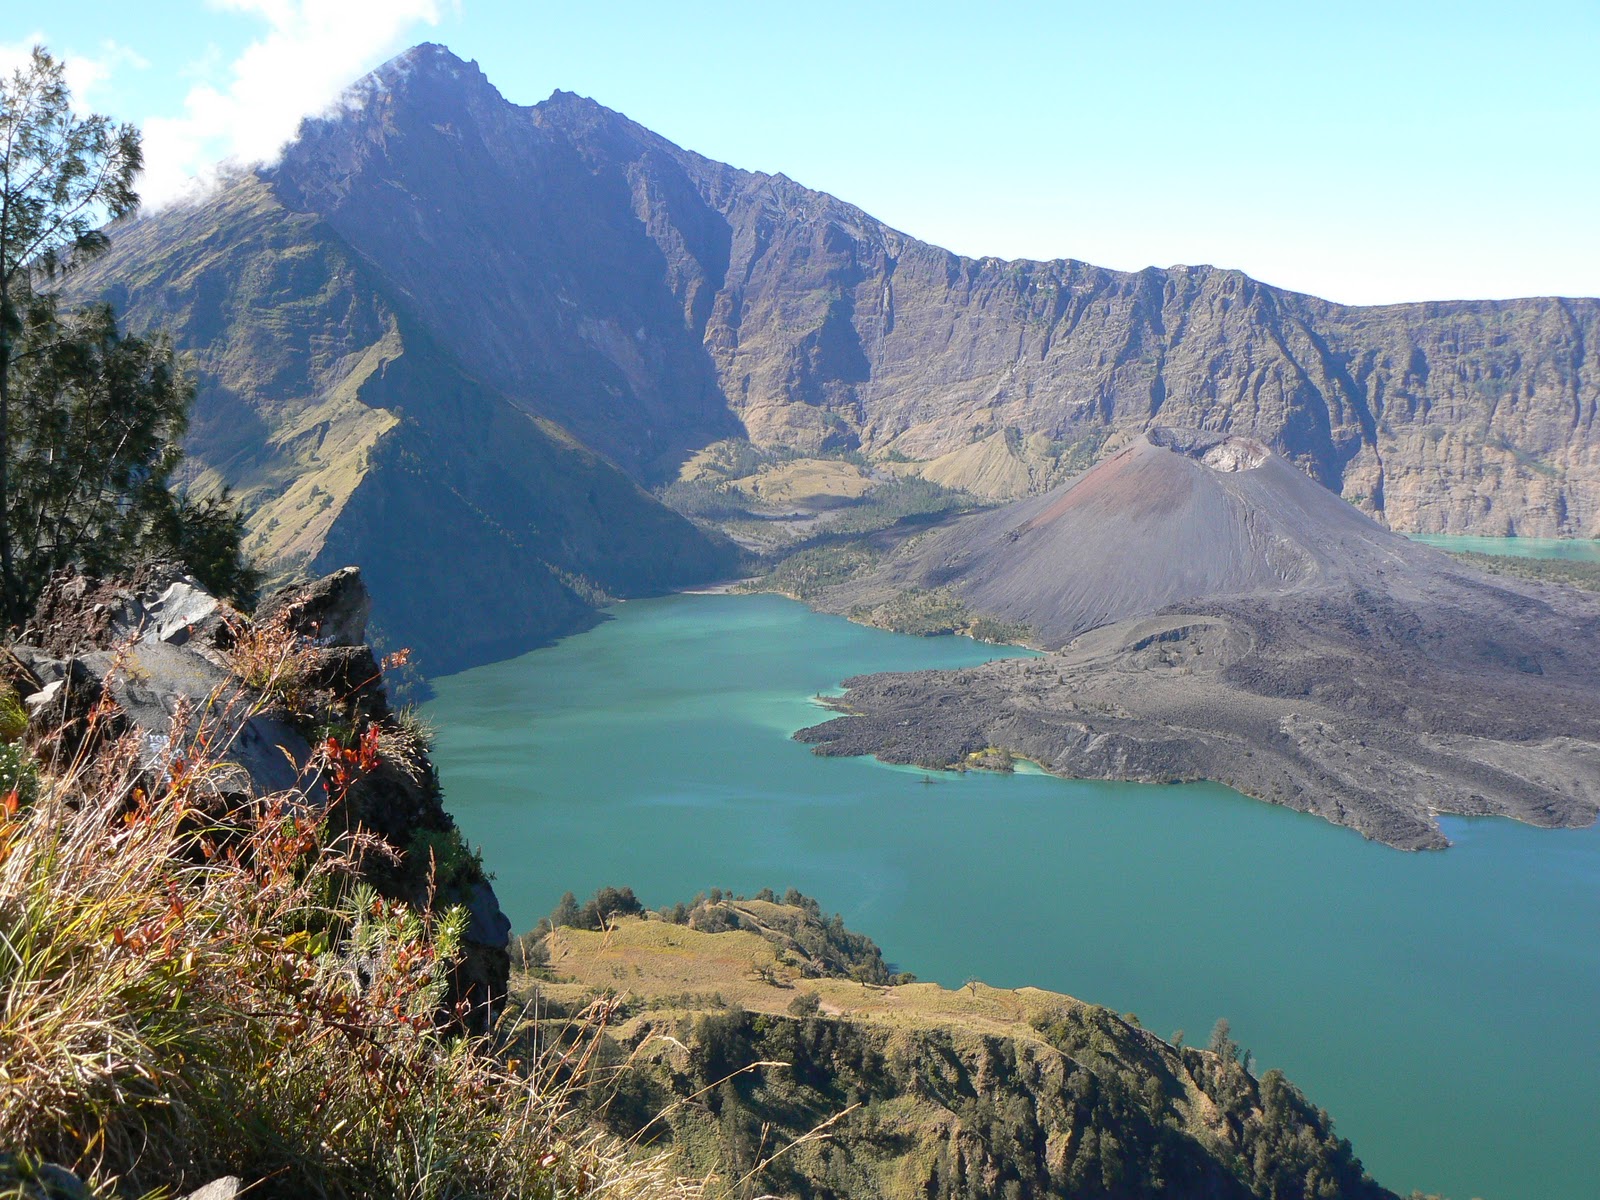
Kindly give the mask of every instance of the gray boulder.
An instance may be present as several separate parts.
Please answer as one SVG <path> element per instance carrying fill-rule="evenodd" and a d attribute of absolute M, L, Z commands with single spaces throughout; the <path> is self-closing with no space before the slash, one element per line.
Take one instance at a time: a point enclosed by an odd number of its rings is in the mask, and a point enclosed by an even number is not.
<path fill-rule="evenodd" d="M 226 1176 L 217 1179 L 186 1195 L 182 1200 L 232 1200 L 239 1195 L 243 1186 L 242 1180 L 236 1176 Z"/>
<path fill-rule="evenodd" d="M 371 611 L 371 599 L 358 567 L 348 566 L 310 583 L 286 586 L 271 594 L 258 606 L 255 617 L 258 622 L 286 616 L 290 629 L 313 639 L 321 647 L 359 647 L 365 645 L 366 627 Z"/>

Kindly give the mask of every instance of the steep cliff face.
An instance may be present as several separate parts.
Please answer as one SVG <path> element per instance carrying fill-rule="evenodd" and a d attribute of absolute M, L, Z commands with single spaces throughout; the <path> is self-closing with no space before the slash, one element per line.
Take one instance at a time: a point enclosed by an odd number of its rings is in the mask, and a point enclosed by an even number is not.
<path fill-rule="evenodd" d="M 602 600 L 669 590 L 731 570 L 732 550 L 660 505 L 621 470 L 556 424 L 493 388 L 451 355 L 337 231 L 317 216 L 287 210 L 262 180 L 246 175 L 202 208 L 170 213 L 118 231 L 115 252 L 84 270 L 74 284 L 82 295 L 104 292 L 135 327 L 160 324 L 193 356 L 201 380 L 189 440 L 191 484 L 231 486 L 249 514 L 250 550 L 275 577 L 316 574 L 360 558 L 379 603 L 384 643 L 416 647 L 425 671 L 441 673 L 512 653 L 582 625 Z"/>
<path fill-rule="evenodd" d="M 595 103 L 563 92 L 528 110 L 505 103 L 476 69 L 437 47 L 418 47 L 366 81 L 360 113 L 311 125 L 274 179 L 289 207 L 318 210 L 414 300 L 451 351 L 647 478 L 670 470 L 683 449 L 728 433 L 730 413 L 756 442 L 804 450 L 836 445 L 931 459 L 1003 432 L 1071 441 L 1098 427 L 1139 428 L 1151 422 L 1259 436 L 1352 502 L 1410 531 L 1600 534 L 1600 455 L 1593 438 L 1600 369 L 1589 351 L 1600 331 L 1600 302 L 1589 300 L 1484 301 L 1350 308 L 1265 286 L 1235 271 L 1195 266 L 1123 274 L 1068 260 L 1038 262 L 964 259 L 889 229 L 858 209 L 782 177 L 736 170 L 689 153 Z"/>
<path fill-rule="evenodd" d="M 1068 260 L 1038 262 L 964 259 L 898 234 L 857 210 L 777 177 L 720 174 L 700 186 L 734 231 L 733 257 L 705 339 L 731 404 L 756 441 L 808 447 L 831 442 L 929 460 L 1002 435 L 1071 443 L 1103 427 L 1128 431 L 1157 423 L 1261 437 L 1317 479 L 1362 508 L 1407 531 L 1595 535 L 1600 532 L 1600 465 L 1594 437 L 1600 366 L 1589 352 L 1600 329 L 1600 301 L 1544 299 L 1348 308 L 1262 285 L 1240 273 L 1203 266 L 1119 273 Z M 969 481 L 997 499 L 1037 485 L 1018 446 L 1019 481 Z M 682 155 L 678 165 L 692 174 L 699 161 Z"/>
<path fill-rule="evenodd" d="M 890 229 L 854 207 L 778 176 L 740 171 L 685 151 L 594 102 L 561 92 L 531 109 L 507 103 L 476 68 L 437 46 L 418 46 L 360 82 L 337 114 L 307 123 L 277 167 L 237 179 L 197 207 L 163 212 L 116 232 L 114 250 L 79 277 L 79 295 L 109 294 L 137 325 L 164 323 L 196 354 L 203 380 L 192 447 L 206 477 L 240 489 L 263 550 L 291 565 L 328 566 L 356 538 L 390 620 L 405 621 L 416 575 L 396 537 L 437 512 L 419 531 L 460 549 L 443 568 L 472 596 L 499 596 L 490 579 L 530 581 L 490 616 L 511 642 L 572 627 L 599 592 L 622 594 L 713 574 L 727 559 L 630 484 L 669 481 L 692 451 L 730 435 L 796 451 L 849 447 L 929 462 L 932 477 L 1002 499 L 1051 486 L 1064 450 L 1157 423 L 1257 437 L 1359 507 L 1403 530 L 1600 536 L 1599 301 L 1548 299 L 1349 308 L 1268 287 L 1234 271 L 1192 266 L 1121 274 L 1082 263 L 964 259 Z M 466 644 L 445 648 L 451 665 L 493 649 Z"/>

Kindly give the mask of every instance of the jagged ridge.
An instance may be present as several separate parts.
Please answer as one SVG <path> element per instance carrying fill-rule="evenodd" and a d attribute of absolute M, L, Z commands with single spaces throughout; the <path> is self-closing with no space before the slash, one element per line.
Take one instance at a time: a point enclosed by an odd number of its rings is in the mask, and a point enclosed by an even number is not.
<path fill-rule="evenodd" d="M 203 387 L 192 450 L 210 477 L 241 485 L 263 545 L 292 564 L 331 565 L 361 522 L 343 514 L 358 485 L 415 502 L 404 528 L 455 502 L 476 469 L 400 483 L 395 461 L 495 459 L 499 482 L 462 501 L 490 515 L 441 515 L 425 533 L 450 552 L 439 570 L 466 578 L 474 618 L 492 618 L 503 641 L 445 647 L 451 666 L 575 625 L 597 592 L 631 593 L 716 573 L 728 560 L 613 476 L 611 463 L 645 484 L 671 478 L 688 453 L 729 434 L 800 450 L 856 447 L 928 460 L 992 438 L 1044 451 L 1100 431 L 1160 423 L 1257 437 L 1346 499 L 1404 529 L 1438 532 L 1600 535 L 1600 461 L 1592 434 L 1600 391 L 1600 301 L 1552 299 L 1349 308 L 1267 287 L 1237 272 L 1197 266 L 1121 274 L 1073 261 L 967 260 L 894 231 L 851 206 L 782 177 L 732 169 L 683 150 L 596 103 L 560 91 L 532 109 L 506 103 L 476 68 L 437 46 L 419 46 L 367 77 L 335 116 L 308 122 L 276 168 L 236 180 L 196 209 L 165 211 L 118 232 L 114 251 L 80 277 L 79 294 L 108 291 L 138 324 L 167 323 L 200 363 Z M 372 527 L 362 553 L 390 620 L 428 627 L 409 607 L 420 578 L 393 544 L 401 529 Z M 421 367 L 415 391 L 377 403 L 369 393 L 395 359 Z M 520 525 L 484 502 L 515 480 L 542 515 Z M 986 460 L 979 485 L 998 495 L 1049 479 Z M 552 529 L 582 511 L 596 485 L 616 498 L 610 514 Z M 460 439 L 441 390 L 480 413 Z M 507 441 L 510 412 L 538 419 Z M 553 423 L 600 457 L 586 456 L 540 420 Z M 594 551 L 603 530 L 622 540 Z"/>

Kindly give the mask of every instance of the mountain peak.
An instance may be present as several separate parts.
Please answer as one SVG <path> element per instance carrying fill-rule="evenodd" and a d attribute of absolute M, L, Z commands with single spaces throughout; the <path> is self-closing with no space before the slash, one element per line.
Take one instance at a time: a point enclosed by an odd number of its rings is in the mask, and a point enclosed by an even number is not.
<path fill-rule="evenodd" d="M 358 100 L 378 95 L 412 96 L 425 103 L 435 102 L 445 98 L 478 95 L 504 100 L 474 60 L 463 60 L 446 46 L 436 43 L 420 43 L 400 53 L 371 72 L 351 88 L 351 95 Z"/>
<path fill-rule="evenodd" d="M 463 60 L 443 44 L 424 42 L 413 46 L 395 56 L 374 70 L 371 75 L 394 81 L 415 76 L 439 76 L 459 79 L 467 72 L 482 77 L 482 73 L 475 60 Z"/>

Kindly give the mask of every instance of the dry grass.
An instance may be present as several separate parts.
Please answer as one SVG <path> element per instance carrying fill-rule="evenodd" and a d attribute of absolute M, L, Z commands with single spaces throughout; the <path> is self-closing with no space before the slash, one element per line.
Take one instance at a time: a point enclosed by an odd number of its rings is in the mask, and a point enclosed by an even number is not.
<path fill-rule="evenodd" d="M 747 930 L 708 933 L 654 919 L 621 918 L 604 934 L 564 927 L 551 934 L 549 973 L 568 982 L 539 985 L 552 997 L 570 1003 L 599 992 L 621 993 L 647 1004 L 660 997 L 709 997 L 715 995 L 750 1011 L 783 1014 L 798 994 L 815 991 L 825 1014 L 881 1022 L 904 1028 L 935 1028 L 1039 1040 L 1032 1023 L 1039 1015 L 1081 1005 L 1076 999 L 1034 988 L 1000 989 L 976 981 L 955 990 L 924 982 L 887 987 L 834 978 L 805 978 L 794 965 L 784 962 L 773 942 Z M 743 902 L 742 907 L 759 910 L 762 902 Z"/>
<path fill-rule="evenodd" d="M 304 686 L 317 661 L 318 652 L 314 642 L 291 629 L 292 613 L 286 607 L 265 620 L 241 623 L 231 630 L 232 638 L 229 660 L 234 671 L 247 688 L 296 710 L 302 706 Z"/>
<path fill-rule="evenodd" d="M 215 761 L 174 743 L 151 762 L 139 741 L 124 738 L 47 779 L 35 804 L 0 803 L 0 1147 L 68 1164 L 100 1184 L 136 1190 L 189 1188 L 226 1172 L 257 1182 L 252 1195 L 397 1197 L 660 1196 L 685 1192 L 663 1167 L 585 1129 L 566 1114 L 573 1073 L 539 1060 L 520 1063 L 501 1053 L 510 1032 L 472 1039 L 441 1023 L 440 1005 L 465 921 L 459 911 L 435 918 L 380 897 L 356 878 L 356 861 L 386 849 L 361 833 L 337 835 L 296 795 L 274 796 L 219 814 Z M 267 659 L 266 679 L 283 682 L 289 662 Z"/>
<path fill-rule="evenodd" d="M 849 462 L 823 459 L 799 459 L 763 468 L 757 474 L 733 481 L 733 487 L 770 504 L 827 504 L 859 500 L 877 485 L 862 469 Z"/>

